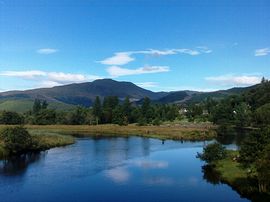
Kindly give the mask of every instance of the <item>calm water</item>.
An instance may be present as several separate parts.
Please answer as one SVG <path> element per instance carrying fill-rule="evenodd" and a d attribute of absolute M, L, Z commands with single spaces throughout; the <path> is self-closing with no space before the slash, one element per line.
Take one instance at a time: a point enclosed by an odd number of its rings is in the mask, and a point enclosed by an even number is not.
<path fill-rule="evenodd" d="M 65 147 L 52 149 L 46 152 L 34 155 L 30 155 L 0 163 L 0 202 L 57 202 L 62 201 L 69 202 L 122 201 L 151 201 L 155 202 L 190 201 L 203 201 L 207 202 L 216 201 L 222 202 L 245 201 L 249 201 L 242 198 L 228 186 L 223 184 L 213 184 L 207 178 L 207 174 L 203 174 L 202 169 L 203 162 L 195 158 L 197 152 L 201 152 L 205 142 L 198 142 L 194 143 L 188 142 L 167 141 L 163 142 L 159 140 L 135 137 L 128 138 L 78 139 L 76 144 Z M 226 144 L 231 148 L 235 147 L 232 140 Z"/>

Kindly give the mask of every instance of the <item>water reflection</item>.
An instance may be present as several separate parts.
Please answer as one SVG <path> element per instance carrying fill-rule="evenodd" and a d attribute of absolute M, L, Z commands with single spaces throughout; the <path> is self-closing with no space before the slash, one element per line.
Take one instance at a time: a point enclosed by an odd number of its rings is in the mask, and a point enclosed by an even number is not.
<path fill-rule="evenodd" d="M 136 160 L 135 162 L 134 160 L 134 165 L 135 165 L 141 168 L 148 169 L 167 168 L 169 164 L 167 161 L 161 161 L 145 160 Z"/>
<path fill-rule="evenodd" d="M 220 178 L 220 173 L 217 172 L 212 166 L 208 165 L 204 165 L 203 167 L 202 165 L 203 179 L 210 183 L 214 185 L 220 184 L 221 183 Z"/>
<path fill-rule="evenodd" d="M 119 183 L 124 183 L 128 181 L 131 175 L 129 171 L 125 168 L 121 167 L 116 167 L 116 168 L 108 170 L 109 171 L 105 171 L 105 175 L 109 178 L 114 182 Z"/>
<path fill-rule="evenodd" d="M 217 131 L 218 133 L 216 140 L 220 143 L 226 146 L 230 149 L 239 149 L 240 146 L 243 141 L 248 135 L 250 132 L 250 130 L 238 129 L 229 128 L 231 129 L 227 130 L 226 130 L 221 133 L 219 132 L 221 131 Z"/>
<path fill-rule="evenodd" d="M 158 201 L 162 202 L 193 201 L 218 201 L 222 202 L 231 201 L 242 201 L 237 194 L 228 187 L 222 185 L 217 189 L 211 184 L 202 179 L 201 167 L 203 162 L 195 158 L 197 152 L 201 152 L 203 145 L 208 142 L 183 142 L 167 140 L 163 142 L 161 140 L 136 137 L 130 137 L 128 138 L 86 138 L 78 139 L 76 143 L 67 147 L 51 149 L 46 153 L 26 155 L 19 158 L 1 162 L 0 173 L 0 188 L 1 202 L 19 202 L 23 201 L 32 202 L 51 202 L 62 201 L 69 202 L 78 201 L 82 202 L 95 201 L 128 201 L 132 202 L 139 201 L 155 202 Z M 220 194 L 226 195 L 226 197 L 220 197 Z"/>
<path fill-rule="evenodd" d="M 44 159 L 45 153 L 46 152 L 41 152 L 43 153 L 30 153 L 19 156 L 12 157 L 6 160 L 0 161 L 0 175 L 6 175 L 10 176 L 23 175 L 26 171 L 29 165 L 35 162 L 37 162 L 43 159 Z"/>

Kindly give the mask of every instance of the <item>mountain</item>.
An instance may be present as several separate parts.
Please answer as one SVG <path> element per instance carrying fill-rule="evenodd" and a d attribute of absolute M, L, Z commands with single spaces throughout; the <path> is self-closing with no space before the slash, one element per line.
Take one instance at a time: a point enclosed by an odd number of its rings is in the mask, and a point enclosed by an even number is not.
<path fill-rule="evenodd" d="M 121 82 L 110 79 L 101 79 L 90 82 L 66 85 L 49 88 L 43 88 L 21 91 L 9 91 L 0 93 L 0 110 L 7 110 L 20 112 L 24 112 L 32 108 L 33 103 L 36 98 L 48 101 L 50 106 L 48 107 L 59 110 L 67 110 L 72 109 L 77 105 L 82 105 L 87 107 L 92 105 L 97 95 L 102 99 L 107 96 L 116 96 L 121 100 L 128 96 L 132 101 L 140 104 L 143 97 L 148 97 L 156 103 L 161 103 L 165 104 L 170 103 L 189 103 L 200 102 L 209 97 L 216 99 L 220 99 L 230 95 L 238 94 L 254 87 L 254 86 L 243 88 L 234 88 L 226 90 L 222 90 L 213 92 L 181 91 L 167 92 L 154 92 L 142 88 L 130 82 Z"/>
<path fill-rule="evenodd" d="M 233 88 L 226 90 L 221 90 L 212 92 L 208 92 L 188 91 L 189 90 L 181 91 L 177 91 L 171 92 L 156 101 L 158 103 L 164 103 L 162 104 L 171 103 L 179 104 L 182 103 L 196 103 L 200 102 L 204 100 L 208 97 L 210 97 L 214 99 L 221 99 L 231 95 L 239 94 L 248 90 L 251 88 L 253 88 L 253 85 L 252 87 L 234 88 Z"/>
<path fill-rule="evenodd" d="M 66 109 L 68 106 L 77 105 L 89 106 L 93 104 L 95 97 L 100 95 L 101 99 L 107 96 L 117 96 L 121 100 L 128 96 L 132 101 L 136 101 L 141 99 L 145 97 L 149 97 L 150 99 L 155 100 L 160 98 L 168 94 L 164 92 L 153 92 L 142 88 L 130 82 L 120 82 L 110 79 L 101 79 L 90 82 L 52 87 L 53 88 L 42 88 L 30 90 L 20 91 L 11 91 L 0 93 L 0 109 L 11 109 L 15 104 L 17 109 L 24 104 L 28 109 L 31 104 L 36 98 L 46 100 L 51 104 L 60 106 L 61 104 L 66 105 Z"/>

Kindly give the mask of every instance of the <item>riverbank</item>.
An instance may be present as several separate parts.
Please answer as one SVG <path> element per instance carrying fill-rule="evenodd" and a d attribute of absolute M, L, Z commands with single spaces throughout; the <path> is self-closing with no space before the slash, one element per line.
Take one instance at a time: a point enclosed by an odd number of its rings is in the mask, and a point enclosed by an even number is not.
<path fill-rule="evenodd" d="M 104 125 L 43 125 L 45 126 L 37 125 L 26 125 L 26 128 L 32 133 L 52 132 L 55 133 L 75 136 L 78 137 L 110 137 L 125 136 L 123 137 L 132 136 L 139 136 L 143 137 L 163 139 L 182 140 L 198 141 L 203 140 L 208 140 L 212 139 L 216 137 L 216 133 L 213 125 L 209 124 L 196 124 L 174 125 L 148 126 L 138 126 L 134 124 L 126 126 L 122 126 L 110 124 Z"/>
<path fill-rule="evenodd" d="M 65 146 L 75 143 L 75 138 L 71 136 L 67 135 L 63 135 L 55 133 L 48 132 L 42 131 L 33 131 L 29 130 L 32 137 L 33 144 L 33 148 L 29 148 L 29 152 L 32 151 L 43 151 L 52 148 L 56 147 Z M 0 139 L 0 159 L 3 159 L 9 156 L 9 154 L 7 150 L 5 149 L 4 144 Z"/>
<path fill-rule="evenodd" d="M 252 200 L 253 201 L 270 201 L 270 193 L 266 194 L 259 193 L 258 188 L 256 177 L 256 173 L 249 173 L 249 170 L 248 170 L 244 168 L 238 163 L 236 159 L 239 154 L 238 151 L 234 151 L 228 150 L 228 155 L 225 159 L 214 162 L 213 167 L 214 170 L 219 177 L 220 182 L 227 184 L 230 186 L 235 190 L 242 196 Z"/>
<path fill-rule="evenodd" d="M 165 140 L 165 139 L 180 140 L 199 141 L 208 140 L 212 139 L 216 137 L 216 133 L 213 125 L 206 123 L 198 124 L 188 123 L 183 124 L 169 124 L 158 126 L 138 126 L 133 124 L 126 126 L 122 126 L 110 124 L 102 125 L 24 125 L 32 136 L 36 144 L 35 150 L 45 150 L 50 148 L 72 144 L 76 141 L 74 137 L 120 137 L 137 136 L 149 138 L 155 138 Z M 0 139 L 0 159 L 8 155 L 3 146 Z M 0 125 L 0 130 L 6 126 L 8 125 Z"/>

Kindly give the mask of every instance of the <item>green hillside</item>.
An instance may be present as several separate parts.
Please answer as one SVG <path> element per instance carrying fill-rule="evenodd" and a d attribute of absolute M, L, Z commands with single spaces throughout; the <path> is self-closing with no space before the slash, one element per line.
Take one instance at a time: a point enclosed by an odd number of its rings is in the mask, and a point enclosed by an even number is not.
<path fill-rule="evenodd" d="M 32 109 L 33 105 L 34 102 L 32 100 L 28 100 L 24 99 L 26 100 L 4 100 L 0 101 L 0 111 L 6 110 L 7 111 L 14 111 L 19 113 L 23 113 Z M 48 107 L 51 109 L 55 109 L 60 111 L 65 110 L 70 110 L 74 108 L 76 106 L 58 102 L 51 102 Z"/>

